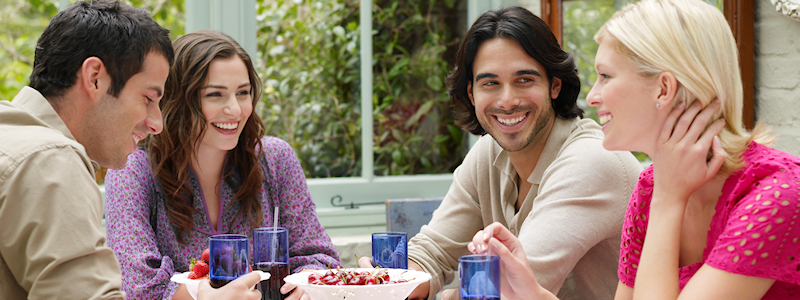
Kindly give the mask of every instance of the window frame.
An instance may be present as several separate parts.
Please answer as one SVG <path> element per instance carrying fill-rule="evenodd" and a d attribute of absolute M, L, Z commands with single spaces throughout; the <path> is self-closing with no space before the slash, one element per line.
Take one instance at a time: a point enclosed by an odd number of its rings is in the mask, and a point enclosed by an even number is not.
<path fill-rule="evenodd" d="M 755 104 L 754 99 L 754 91 L 755 83 L 754 79 L 755 71 L 754 63 L 755 59 L 754 42 L 755 6 L 754 1 L 748 0 L 723 0 L 723 13 L 731 29 L 737 43 L 744 95 L 743 100 L 743 123 L 746 129 L 752 130 L 755 124 L 754 115 Z M 562 37 L 563 15 L 562 4 L 563 0 L 541 0 L 541 17 L 551 28 L 559 43 L 562 44 Z"/>

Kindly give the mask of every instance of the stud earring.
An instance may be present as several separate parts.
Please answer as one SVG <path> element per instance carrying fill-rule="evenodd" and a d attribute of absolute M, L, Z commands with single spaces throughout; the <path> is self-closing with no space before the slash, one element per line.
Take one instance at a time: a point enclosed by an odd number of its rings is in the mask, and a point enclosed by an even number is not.
<path fill-rule="evenodd" d="M 656 104 L 656 108 L 657 110 L 660 109 L 660 103 L 657 102 Z"/>

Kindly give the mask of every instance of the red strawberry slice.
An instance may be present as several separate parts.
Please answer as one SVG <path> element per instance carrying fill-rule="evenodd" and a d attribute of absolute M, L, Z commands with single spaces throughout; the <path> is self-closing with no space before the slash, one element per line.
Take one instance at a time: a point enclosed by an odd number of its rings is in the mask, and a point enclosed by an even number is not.
<path fill-rule="evenodd" d="M 197 261 L 194 265 L 192 271 L 198 278 L 207 275 L 209 271 L 209 267 L 207 263 L 203 261 Z"/>
<path fill-rule="evenodd" d="M 194 272 L 190 272 L 187 278 L 190 279 L 198 279 L 198 278 Z"/>
<path fill-rule="evenodd" d="M 209 263 L 209 256 L 210 258 L 209 248 L 207 248 L 202 252 L 201 257 L 201 259 L 207 263 Z"/>

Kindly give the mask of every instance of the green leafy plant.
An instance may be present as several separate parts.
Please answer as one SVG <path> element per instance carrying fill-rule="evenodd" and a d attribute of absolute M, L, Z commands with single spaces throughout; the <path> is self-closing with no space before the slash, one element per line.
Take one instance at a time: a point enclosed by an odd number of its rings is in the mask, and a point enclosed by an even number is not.
<path fill-rule="evenodd" d="M 5 1 L 6 5 L 0 6 L 0 100 L 11 100 L 19 91 L 23 87 L 29 84 L 29 78 L 32 68 L 36 43 L 42 32 L 59 10 L 57 5 L 60 1 L 50 0 L 29 0 L 27 1 Z M 184 0 L 133 0 L 125 2 L 150 12 L 158 23 L 170 30 L 170 35 L 172 39 L 184 34 Z"/>
<path fill-rule="evenodd" d="M 592 1 L 574 1 L 564 2 L 563 35 L 563 44 L 564 50 L 570 52 L 574 55 L 579 77 L 581 81 L 581 91 L 579 95 L 579 104 L 585 111 L 585 117 L 591 118 L 598 122 L 597 109 L 586 104 L 586 96 L 596 81 L 597 75 L 594 66 L 594 59 L 599 45 L 593 40 L 594 36 L 608 19 L 617 11 L 630 3 L 636 2 L 636 0 L 594 0 Z M 649 160 L 646 154 L 638 152 L 632 152 L 639 161 Z"/>
<path fill-rule="evenodd" d="M 258 2 L 259 49 L 265 82 L 265 96 L 259 110 L 269 133 L 289 142 L 296 151 L 308 177 L 359 176 L 361 171 L 360 76 L 358 1 L 297 1 Z M 388 0 L 373 2 L 373 102 L 375 174 L 382 175 L 421 174 L 450 172 L 460 163 L 466 150 L 465 135 L 453 122 L 443 81 L 453 64 L 445 59 L 452 56 L 458 41 L 451 34 L 452 18 L 445 18 L 455 10 L 456 1 L 409 1 Z"/>
<path fill-rule="evenodd" d="M 30 1 L 11 1 L 0 7 L 0 27 L 3 34 L 0 34 L 0 100 L 12 100 L 22 87 L 28 84 L 33 62 L 36 41 L 53 16 L 59 11 L 51 1 L 45 0 L 32 0 Z"/>
<path fill-rule="evenodd" d="M 387 175 L 451 172 L 461 161 L 465 152 L 465 133 L 455 125 L 450 110 L 450 100 L 446 93 L 444 79 L 451 70 L 459 40 L 453 37 L 454 19 L 448 17 L 456 14 L 456 1 L 404 1 L 387 0 L 374 2 L 374 28 L 380 33 L 373 36 L 374 66 L 374 83 L 373 103 L 375 111 L 374 144 L 376 174 Z"/>

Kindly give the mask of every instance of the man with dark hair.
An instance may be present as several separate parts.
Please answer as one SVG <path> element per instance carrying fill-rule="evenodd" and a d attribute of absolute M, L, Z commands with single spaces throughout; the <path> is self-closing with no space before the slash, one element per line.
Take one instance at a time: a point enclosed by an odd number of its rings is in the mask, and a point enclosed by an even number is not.
<path fill-rule="evenodd" d="M 609 152 L 602 148 L 603 133 L 595 121 L 582 118 L 583 110 L 577 105 L 580 83 L 572 56 L 562 50 L 546 24 L 524 8 L 510 7 L 484 13 L 471 27 L 458 51 L 454 70 L 447 81 L 458 124 L 473 134 L 482 135 L 454 173 L 454 182 L 427 226 L 408 242 L 409 268 L 426 271 L 432 275 L 430 282 L 420 285 L 409 298 L 430 298 L 456 276 L 459 256 L 470 254 L 466 247 L 475 233 L 493 222 L 502 223 L 520 239 L 539 284 L 564 299 L 612 299 L 618 282 L 616 275 L 622 222 L 631 191 L 642 167 L 629 152 Z M 458 291 L 444 291 L 445 300 L 456 298 Z"/>
<path fill-rule="evenodd" d="M 89 2 L 78 1 L 54 17 L 37 42 L 30 87 L 24 87 L 11 103 L 0 101 L 0 252 L 0 299 L 125 299 L 125 293 L 120 291 L 121 277 L 119 264 L 113 252 L 104 246 L 105 236 L 101 229 L 103 212 L 102 197 L 93 178 L 99 164 L 111 168 L 124 168 L 127 156 L 147 134 L 157 134 L 163 129 L 159 102 L 174 54 L 167 30 L 158 25 L 147 12 L 116 1 L 93 0 Z M 261 295 L 248 289 L 260 279 L 253 273 L 217 291 L 202 283 L 200 293 L 208 297 L 256 298 Z"/>

